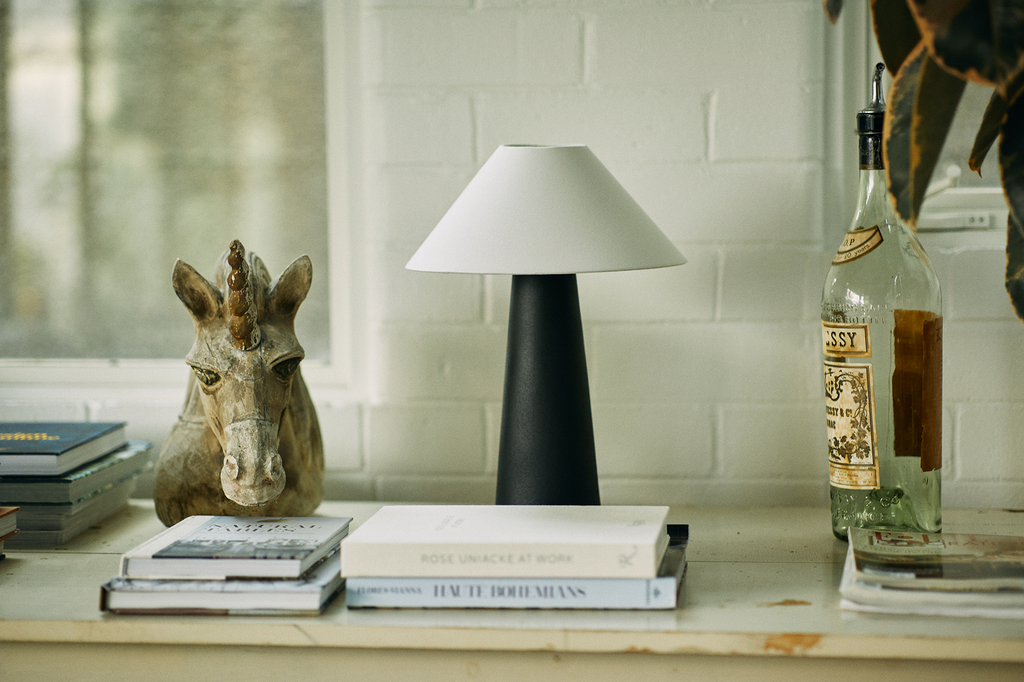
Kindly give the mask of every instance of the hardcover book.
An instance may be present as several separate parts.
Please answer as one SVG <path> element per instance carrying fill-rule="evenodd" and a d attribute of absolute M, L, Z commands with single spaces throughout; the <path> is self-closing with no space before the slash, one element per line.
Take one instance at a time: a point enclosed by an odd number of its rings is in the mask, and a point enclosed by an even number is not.
<path fill-rule="evenodd" d="M 169 580 L 180 579 L 276 578 L 297 578 L 336 548 L 348 531 L 351 517 L 261 517 L 193 516 L 185 519 L 121 556 L 120 577 Z"/>
<path fill-rule="evenodd" d="M 126 444 L 124 423 L 72 422 L 29 422 L 25 423 L 0 423 L 0 476 L 50 476 L 63 474 Z"/>
<path fill-rule="evenodd" d="M 12 503 L 26 503 L 69 504 L 142 471 L 148 464 L 151 445 L 148 441 L 129 441 L 126 445 L 64 474 L 55 476 L 0 476 L 0 500 Z"/>
<path fill-rule="evenodd" d="M 74 538 L 90 527 L 107 518 L 127 506 L 137 483 L 137 476 L 133 475 L 71 504 L 33 505 L 22 505 L 19 514 L 20 533 L 8 541 L 7 548 L 14 549 L 44 548 L 60 546 Z"/>
<path fill-rule="evenodd" d="M 669 525 L 669 532 L 672 539 L 664 555 L 657 577 L 653 578 L 380 578 L 360 577 L 346 578 L 346 603 L 349 608 L 453 608 L 610 609 L 661 610 L 675 609 L 687 566 L 685 556 L 688 529 L 686 525 Z"/>
<path fill-rule="evenodd" d="M 459 505 L 393 505 L 385 506 L 342 542 L 341 566 L 344 577 L 527 577 L 550 578 L 655 578 L 669 539 L 666 531 L 668 507 L 640 506 Z"/>
<path fill-rule="evenodd" d="M 20 531 L 15 530 L 5 535 L 0 535 L 0 561 L 5 557 L 4 550 L 4 546 L 5 542 L 14 536 Z"/>
<path fill-rule="evenodd" d="M 101 587 L 100 610 L 113 613 L 130 614 L 201 615 L 315 615 L 321 613 L 344 583 L 341 577 L 339 554 L 336 550 L 298 579 L 161 580 L 114 578 Z"/>
<path fill-rule="evenodd" d="M 0 537 L 6 536 L 18 529 L 17 513 L 20 507 L 14 506 L 0 506 Z"/>
<path fill-rule="evenodd" d="M 883 531 L 851 528 L 849 548 L 840 587 L 841 607 L 850 610 L 897 613 L 1024 618 L 1024 537 L 995 535 Z"/>

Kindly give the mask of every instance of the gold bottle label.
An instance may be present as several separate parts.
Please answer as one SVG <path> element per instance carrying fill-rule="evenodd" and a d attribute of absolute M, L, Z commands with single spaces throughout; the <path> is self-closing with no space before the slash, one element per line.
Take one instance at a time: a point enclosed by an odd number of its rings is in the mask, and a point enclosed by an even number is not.
<path fill-rule="evenodd" d="M 832 261 L 832 265 L 842 265 L 853 261 L 869 253 L 882 244 L 883 240 L 881 229 L 876 225 L 869 228 L 861 228 L 849 231 L 846 235 L 836 255 Z"/>
<path fill-rule="evenodd" d="M 822 334 L 823 350 L 826 355 L 837 357 L 871 357 L 871 351 L 869 327 L 868 323 L 848 323 L 822 322 Z"/>
<path fill-rule="evenodd" d="M 839 362 L 824 360 L 825 394 L 830 481 L 834 487 L 853 489 L 875 489 L 880 487 L 877 457 L 877 438 L 872 370 L 871 364 Z"/>

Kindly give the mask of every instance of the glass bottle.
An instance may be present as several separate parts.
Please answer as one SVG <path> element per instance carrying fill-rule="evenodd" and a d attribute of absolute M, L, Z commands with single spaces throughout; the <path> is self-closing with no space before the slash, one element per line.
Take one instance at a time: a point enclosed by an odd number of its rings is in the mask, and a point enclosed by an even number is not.
<path fill-rule="evenodd" d="M 821 310 L 825 396 L 833 534 L 845 540 L 850 526 L 938 532 L 941 528 L 942 340 L 941 296 L 938 280 L 919 240 L 897 214 L 888 194 L 881 150 L 881 135 L 885 108 L 881 86 L 882 64 L 877 65 L 872 83 L 870 104 L 857 115 L 860 164 L 858 209 L 828 272 L 823 289 Z"/>

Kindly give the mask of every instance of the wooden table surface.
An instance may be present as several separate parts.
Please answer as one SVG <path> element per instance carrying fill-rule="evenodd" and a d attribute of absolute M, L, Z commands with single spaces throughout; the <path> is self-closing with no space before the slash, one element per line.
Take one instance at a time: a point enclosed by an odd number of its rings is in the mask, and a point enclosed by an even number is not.
<path fill-rule="evenodd" d="M 163 529 L 149 501 L 133 500 L 128 508 L 59 549 L 10 551 L 0 565 L 0 681 L 15 680 L 289 680 L 316 675 L 335 679 L 453 680 L 692 679 L 862 679 L 871 673 L 901 679 L 1024 679 L 1024 621 L 858 614 L 839 610 L 837 590 L 847 545 L 831 536 L 827 508 L 673 507 L 669 521 L 690 524 L 689 566 L 680 606 L 674 611 L 412 610 L 347 610 L 341 594 L 320 617 L 118 616 L 99 612 L 99 586 L 117 573 L 119 555 Z M 1004 510 L 945 509 L 945 531 L 1024 535 L 1024 513 Z M 316 513 L 327 516 L 352 516 L 357 526 L 382 505 L 368 502 L 326 502 Z"/>

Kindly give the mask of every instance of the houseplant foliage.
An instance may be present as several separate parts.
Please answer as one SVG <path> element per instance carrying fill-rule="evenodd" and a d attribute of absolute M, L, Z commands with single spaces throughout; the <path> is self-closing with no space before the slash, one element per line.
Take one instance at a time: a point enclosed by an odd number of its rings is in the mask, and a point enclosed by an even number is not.
<path fill-rule="evenodd" d="M 910 226 L 915 226 L 928 184 L 967 81 L 994 88 L 982 119 L 968 163 L 971 169 L 980 172 L 981 164 L 994 145 L 998 154 L 1002 185 L 1008 205 L 1006 288 L 1018 317 L 1024 320 L 1024 96 L 1024 3 L 1020 0 L 870 0 L 874 32 L 887 69 L 893 74 L 883 135 L 883 148 L 890 193 L 899 213 Z M 844 0 L 823 0 L 824 9 L 832 24 L 838 19 Z"/>

